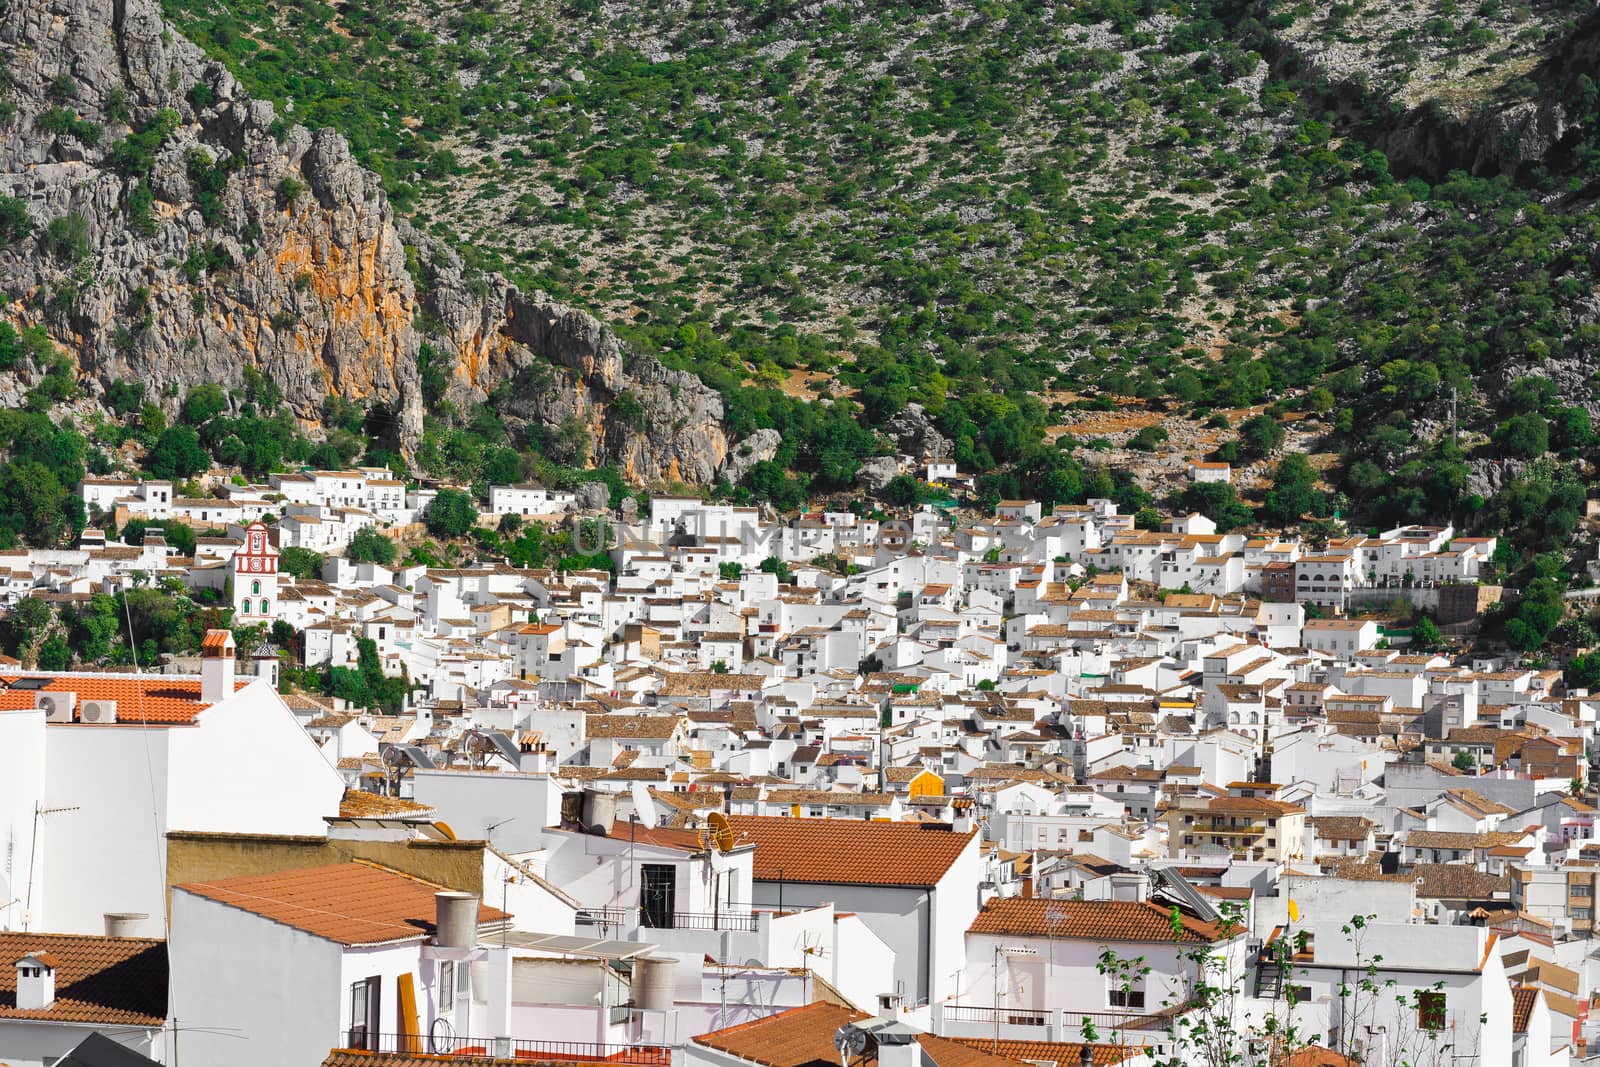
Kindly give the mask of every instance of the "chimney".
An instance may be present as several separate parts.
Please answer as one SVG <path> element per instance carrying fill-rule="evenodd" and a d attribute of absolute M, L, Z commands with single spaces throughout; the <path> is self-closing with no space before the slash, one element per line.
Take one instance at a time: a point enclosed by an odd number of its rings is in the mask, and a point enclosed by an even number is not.
<path fill-rule="evenodd" d="M 892 1024 L 875 1030 L 878 1067 L 921 1067 L 922 1051 L 915 1030 L 903 1024 Z"/>
<path fill-rule="evenodd" d="M 267 642 L 262 641 L 251 655 L 253 676 L 266 680 L 267 685 L 276 689 L 278 684 L 279 660 L 277 653 Z"/>
<path fill-rule="evenodd" d="M 436 908 L 436 921 L 434 941 L 437 946 L 447 948 L 473 949 L 477 942 L 477 934 L 479 903 L 478 897 L 470 893 L 450 891 L 442 891 L 435 894 Z"/>
<path fill-rule="evenodd" d="M 213 629 L 207 631 L 202 643 L 201 686 L 201 699 L 208 704 L 216 704 L 233 695 L 236 647 L 231 633 L 227 630 Z"/>
<path fill-rule="evenodd" d="M 17 961 L 16 1008 L 22 1011 L 41 1011 L 51 1009 L 55 1000 L 55 974 L 58 964 L 54 957 L 44 952 L 34 952 Z"/>

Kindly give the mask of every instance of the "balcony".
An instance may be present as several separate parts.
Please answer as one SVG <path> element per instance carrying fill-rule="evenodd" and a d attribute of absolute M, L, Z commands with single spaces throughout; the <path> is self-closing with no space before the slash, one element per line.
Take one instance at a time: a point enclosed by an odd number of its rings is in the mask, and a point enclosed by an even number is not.
<path fill-rule="evenodd" d="M 640 919 L 642 928 L 708 931 L 728 931 L 742 933 L 756 933 L 759 928 L 759 916 L 749 913 L 707 913 L 673 912 L 668 922 L 660 922 L 665 916 L 652 917 L 641 911 Z"/>
<path fill-rule="evenodd" d="M 642 1067 L 671 1067 L 671 1047 L 658 1045 L 609 1044 L 512 1038 L 508 1037 L 488 1038 L 455 1035 L 445 1020 L 439 1019 L 429 1034 L 369 1034 L 357 1029 L 349 1032 L 347 1048 L 360 1051 L 466 1057 L 492 1056 L 537 1062 L 630 1064 Z"/>
<path fill-rule="evenodd" d="M 599 907 L 597 908 L 581 908 L 576 911 L 574 921 L 577 926 L 592 926 L 607 929 L 620 929 L 628 923 L 630 909 L 619 907 Z"/>
<path fill-rule="evenodd" d="M 935 1018 L 936 1032 L 947 1037 L 997 1037 L 1001 1040 L 1033 1040 L 1067 1042 L 1092 1041 L 1144 1046 L 1164 1045 L 1171 1041 L 1171 1020 L 1182 1009 L 1165 1009 L 1150 1013 L 1134 1013 L 1111 1011 L 1085 1011 L 956 1005 L 944 1005 Z"/>

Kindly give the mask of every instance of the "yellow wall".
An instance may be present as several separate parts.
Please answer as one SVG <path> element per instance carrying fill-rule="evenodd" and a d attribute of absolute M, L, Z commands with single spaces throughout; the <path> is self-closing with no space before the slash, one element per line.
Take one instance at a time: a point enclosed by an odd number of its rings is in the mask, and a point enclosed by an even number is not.
<path fill-rule="evenodd" d="M 912 779 L 909 785 L 909 796 L 913 798 L 927 796 L 944 796 L 944 783 L 942 777 L 928 770 L 924 771 Z"/>
<path fill-rule="evenodd" d="M 174 832 L 168 835 L 167 877 L 169 885 L 330 865 L 357 860 L 367 860 L 456 891 L 483 894 L 483 842 L 413 841 L 402 842 L 337 840 L 309 837 Z"/>

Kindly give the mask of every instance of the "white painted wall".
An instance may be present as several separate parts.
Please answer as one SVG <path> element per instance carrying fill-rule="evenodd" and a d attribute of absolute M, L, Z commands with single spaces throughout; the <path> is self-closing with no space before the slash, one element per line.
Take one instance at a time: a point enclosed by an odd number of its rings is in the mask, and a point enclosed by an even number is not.
<path fill-rule="evenodd" d="M 44 1023 L 15 1019 L 0 1020 L 0 1056 L 9 1067 L 47 1067 L 63 1056 L 92 1033 L 96 1032 L 140 1054 L 164 1063 L 170 1062 L 166 1052 L 166 1035 L 162 1030 L 120 1026 L 99 1026 Z"/>
<path fill-rule="evenodd" d="M 321 1062 L 331 1048 L 344 1043 L 341 1028 L 349 1005 L 340 946 L 287 926 L 268 921 L 181 890 L 172 891 L 172 935 L 169 945 L 172 980 L 171 1016 L 179 1026 L 179 1052 L 184 1063 L 226 1063 L 234 1067 L 278 1067 Z"/>
<path fill-rule="evenodd" d="M 35 822 L 44 798 L 45 766 L 45 731 L 43 710 L 0 711 L 0 929 L 44 929 L 28 920 L 29 888 L 34 885 L 36 858 Z M 13 1061 L 23 1058 L 18 1054 Z"/>
<path fill-rule="evenodd" d="M 46 776 L 40 842 L 34 928 L 66 933 L 102 933 L 104 912 L 145 913 L 149 918 L 130 933 L 139 936 L 164 936 L 165 833 L 170 830 L 316 835 L 326 833 L 325 817 L 336 814 L 345 785 L 273 690 L 258 681 L 201 714 L 194 724 L 145 729 L 127 720 L 137 714 L 137 708 L 119 708 L 123 721 L 112 725 L 54 724 L 46 727 L 43 747 Z"/>
<path fill-rule="evenodd" d="M 413 774 L 413 798 L 434 808 L 441 820 L 448 822 L 460 840 L 490 838 L 489 827 L 499 823 L 492 831 L 492 844 L 508 854 L 516 855 L 546 847 L 543 828 L 559 820 L 560 794 L 549 775 L 541 773 L 495 773 L 417 769 Z"/>
<path fill-rule="evenodd" d="M 145 913 L 149 918 L 130 933 L 140 936 L 164 936 L 165 842 L 170 737 L 176 732 L 198 730 L 189 726 L 143 729 L 135 725 L 48 725 L 45 742 L 46 777 L 44 806 L 49 813 L 39 819 L 41 869 L 35 888 L 35 929 L 78 934 L 103 934 L 105 912 Z"/>

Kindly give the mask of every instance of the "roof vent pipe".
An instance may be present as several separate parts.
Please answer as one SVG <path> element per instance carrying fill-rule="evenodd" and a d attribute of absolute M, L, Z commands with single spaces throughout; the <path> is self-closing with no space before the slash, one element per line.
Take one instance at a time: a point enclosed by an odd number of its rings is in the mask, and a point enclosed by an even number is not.
<path fill-rule="evenodd" d="M 477 895 L 463 892 L 442 891 L 435 894 L 436 908 L 436 928 L 434 941 L 437 946 L 450 948 L 471 949 L 476 945 L 479 902 Z"/>

